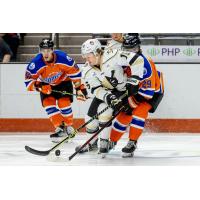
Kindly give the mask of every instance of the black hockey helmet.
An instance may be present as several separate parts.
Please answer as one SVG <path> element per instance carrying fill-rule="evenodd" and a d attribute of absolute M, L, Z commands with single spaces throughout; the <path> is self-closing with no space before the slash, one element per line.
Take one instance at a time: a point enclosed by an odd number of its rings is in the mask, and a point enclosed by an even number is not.
<path fill-rule="evenodd" d="M 49 49 L 49 48 L 53 49 L 54 45 L 54 42 L 49 38 L 45 38 L 40 42 L 39 47 L 42 49 Z"/>
<path fill-rule="evenodd" d="M 132 48 L 140 46 L 141 42 L 140 37 L 139 39 L 139 34 L 137 33 L 127 33 L 123 35 L 124 40 L 123 43 L 123 47 L 126 48 Z"/>

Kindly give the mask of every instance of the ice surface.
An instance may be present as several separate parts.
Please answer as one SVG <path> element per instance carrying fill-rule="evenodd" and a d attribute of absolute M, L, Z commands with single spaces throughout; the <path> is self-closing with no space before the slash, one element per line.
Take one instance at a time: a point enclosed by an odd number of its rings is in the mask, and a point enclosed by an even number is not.
<path fill-rule="evenodd" d="M 140 139 L 138 143 L 138 147 L 133 158 L 121 158 L 121 148 L 125 146 L 128 140 L 126 135 L 119 141 L 115 149 L 110 152 L 103 160 L 97 152 L 91 152 L 75 156 L 71 161 L 68 161 L 68 157 L 73 153 L 76 146 L 82 144 L 86 141 L 85 135 L 79 135 L 70 142 L 65 144 L 60 148 L 61 152 L 61 157 L 56 157 L 53 153 L 46 157 L 33 155 L 25 151 L 24 146 L 26 145 L 39 150 L 47 150 L 54 145 L 50 140 L 48 135 L 43 133 L 39 134 L 31 134 L 27 133 L 26 135 L 16 135 L 0 134 L 0 166 L 8 165 L 39 166 L 66 166 L 70 165 L 75 166 L 136 166 L 149 166 L 188 165 L 200 165 L 200 134 L 175 134 L 171 133 L 161 134 L 151 134 L 145 133 Z"/>

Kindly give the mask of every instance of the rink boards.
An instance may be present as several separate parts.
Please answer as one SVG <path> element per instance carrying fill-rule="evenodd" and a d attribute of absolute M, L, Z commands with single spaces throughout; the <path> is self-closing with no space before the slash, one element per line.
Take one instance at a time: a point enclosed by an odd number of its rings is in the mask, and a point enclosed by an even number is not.
<path fill-rule="evenodd" d="M 200 78 L 199 80 L 200 69 L 199 64 L 157 64 L 157 68 L 164 73 L 165 89 L 165 95 L 155 114 L 150 114 L 146 124 L 146 132 L 172 132 L 181 133 L 183 132 L 200 133 L 200 108 L 198 100 L 200 98 L 200 94 L 197 90 L 197 86 L 200 85 Z M 1 132 L 46 132 L 53 131 L 52 125 L 47 118 L 46 114 L 40 103 L 40 98 L 38 92 L 27 92 L 23 83 L 26 64 L 0 64 L 0 80 L 1 84 L 0 93 L 0 128 Z M 72 106 L 75 120 L 75 127 L 79 126 L 82 123 L 91 101 L 81 102 L 75 99 Z M 192 77 L 188 75 L 192 73 Z"/>

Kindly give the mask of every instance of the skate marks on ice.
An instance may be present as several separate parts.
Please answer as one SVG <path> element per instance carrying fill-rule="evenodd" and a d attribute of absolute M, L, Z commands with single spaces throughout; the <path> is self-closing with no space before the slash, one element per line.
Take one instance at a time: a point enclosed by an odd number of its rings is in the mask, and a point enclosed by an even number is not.
<path fill-rule="evenodd" d="M 117 151 L 112 151 L 104 158 L 102 158 L 100 154 L 89 152 L 91 153 L 80 154 L 75 157 L 70 161 L 69 162 L 68 157 L 72 154 L 70 154 L 66 152 L 61 153 L 61 157 L 56 157 L 56 156 L 52 154 L 53 155 L 48 156 L 47 160 L 51 163 L 53 164 L 53 163 L 69 166 L 124 166 L 150 166 L 154 165 L 158 166 L 173 165 L 200 165 L 200 152 L 197 156 L 196 152 L 188 151 L 190 152 L 164 151 L 160 152 L 160 153 L 156 150 L 151 152 L 143 151 L 138 150 L 135 154 L 133 158 L 122 158 L 120 149 L 115 150 Z"/>
<path fill-rule="evenodd" d="M 163 165 L 200 165 L 200 135 L 194 134 L 183 134 L 173 135 L 165 134 L 160 135 L 158 134 L 152 135 L 144 134 L 141 138 L 137 149 L 133 158 L 122 158 L 121 148 L 125 146 L 127 142 L 127 135 L 117 144 L 116 148 L 109 153 L 103 160 L 97 152 L 91 152 L 83 154 L 79 154 L 70 161 L 67 158 L 73 153 L 76 146 L 85 142 L 85 137 L 79 135 L 72 141 L 66 144 L 61 149 L 61 154 L 58 158 L 53 152 L 47 157 L 33 155 L 25 151 L 24 146 L 29 145 L 34 148 L 41 150 L 46 150 L 53 146 L 48 135 L 0 135 L 0 165 L 23 165 L 30 166 L 34 165 L 39 166 L 88 166 L 128 166 L 141 165 L 145 166 L 156 165 L 156 166 Z"/>
<path fill-rule="evenodd" d="M 106 158 L 102 159 L 100 155 L 96 153 L 92 152 L 83 154 L 79 154 L 75 157 L 69 162 L 67 158 L 70 157 L 68 153 L 59 158 L 54 158 L 50 161 L 59 162 L 66 162 L 67 165 L 108 165 L 113 166 L 144 165 L 200 165 L 200 135 L 187 135 L 182 135 L 177 136 L 173 135 L 154 135 L 150 136 L 148 135 L 144 135 L 139 143 L 138 148 L 135 153 L 133 158 L 122 158 L 121 148 L 126 145 L 127 140 L 122 138 L 122 141 L 116 146 L 115 150 L 110 151 L 110 153 L 106 155 Z"/>

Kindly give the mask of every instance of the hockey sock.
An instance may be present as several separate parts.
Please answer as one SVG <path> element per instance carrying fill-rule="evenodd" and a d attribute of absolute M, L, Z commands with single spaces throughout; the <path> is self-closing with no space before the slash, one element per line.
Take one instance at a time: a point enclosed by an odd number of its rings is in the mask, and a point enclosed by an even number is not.
<path fill-rule="evenodd" d="M 66 125 L 71 126 L 73 123 L 73 116 L 71 104 L 70 99 L 67 97 L 62 97 L 64 98 L 60 98 L 58 101 L 58 106 L 63 117 L 66 124 Z"/>
<path fill-rule="evenodd" d="M 111 141 L 116 142 L 119 140 L 126 131 L 126 129 L 130 122 L 132 118 L 132 116 L 125 114 L 127 113 L 121 112 L 117 117 L 114 122 L 112 128 L 110 136 Z"/>
<path fill-rule="evenodd" d="M 48 97 L 43 100 L 43 106 L 45 109 L 47 114 L 55 128 L 59 126 L 64 120 L 64 117 L 60 114 L 60 110 L 56 107 L 56 99 L 53 97 Z"/>
<path fill-rule="evenodd" d="M 136 140 L 136 142 L 142 133 L 145 125 L 145 121 L 148 116 L 148 113 L 152 106 L 145 102 L 141 103 L 140 103 L 138 107 L 134 109 L 131 122 L 130 124 L 129 139 L 132 140 Z"/>

